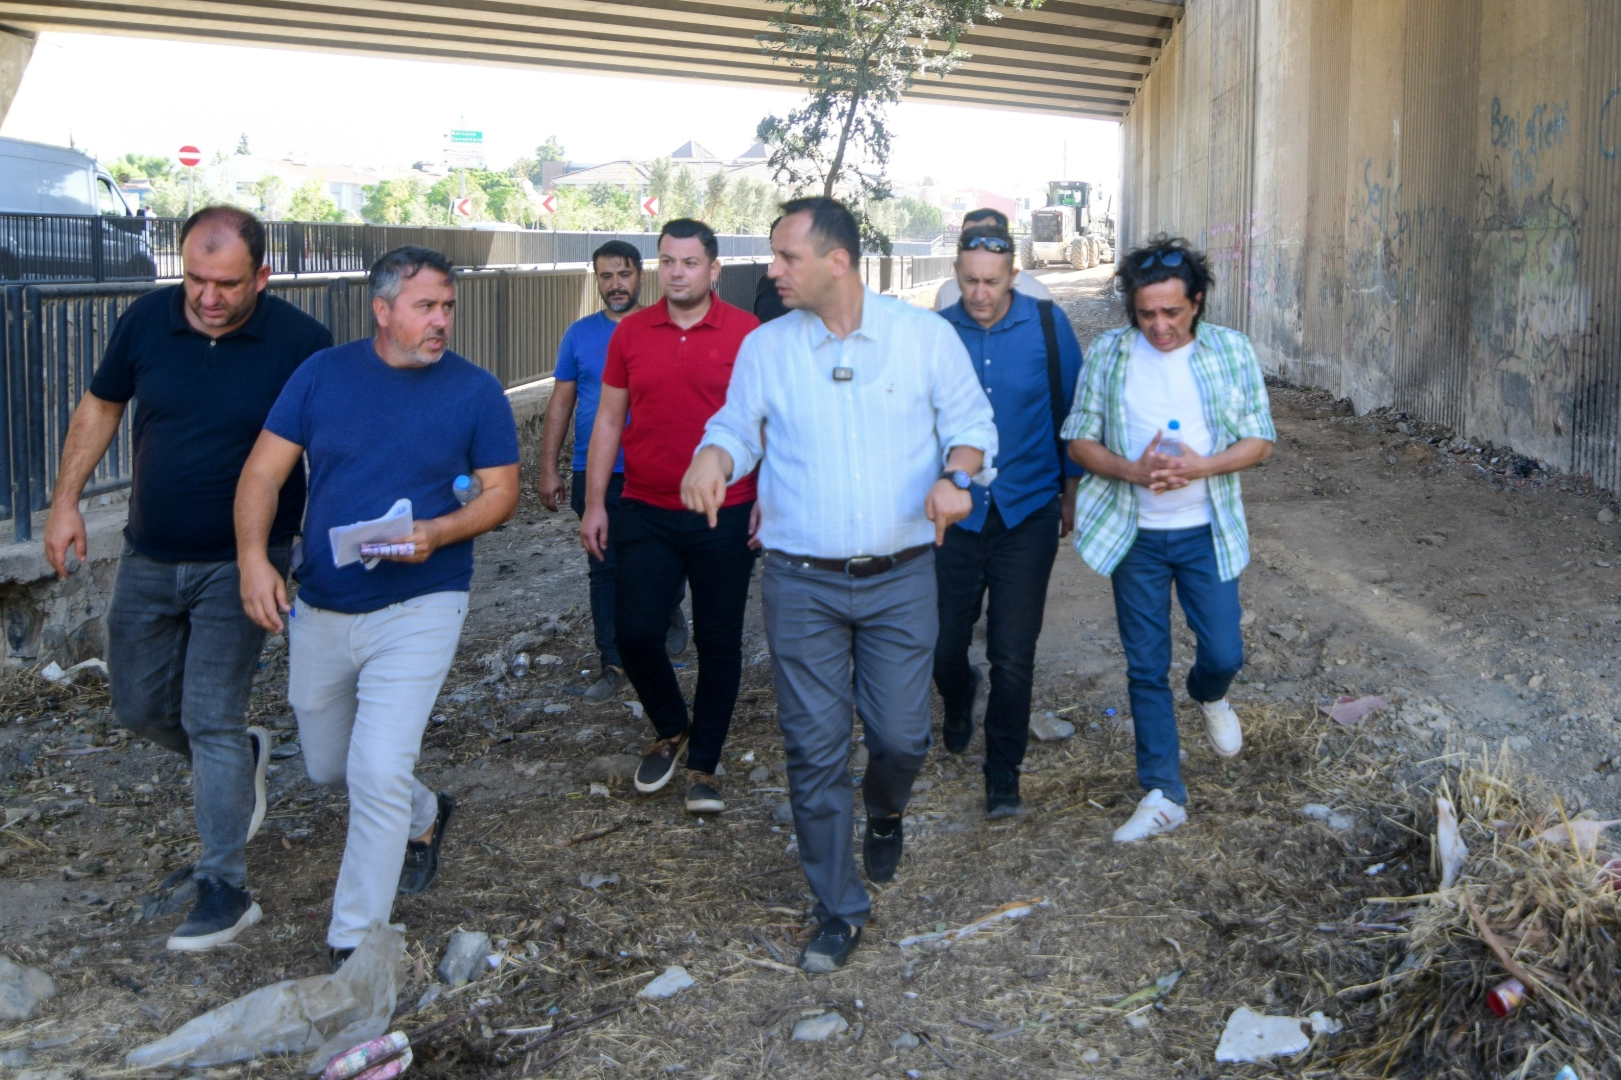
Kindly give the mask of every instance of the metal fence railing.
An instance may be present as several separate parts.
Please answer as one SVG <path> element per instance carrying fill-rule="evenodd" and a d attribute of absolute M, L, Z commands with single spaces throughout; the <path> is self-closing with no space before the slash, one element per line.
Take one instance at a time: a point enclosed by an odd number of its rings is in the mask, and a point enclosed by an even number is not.
<path fill-rule="evenodd" d="M 46 283 L 4 285 L 0 316 L 0 518 L 12 517 L 16 541 L 32 539 L 31 514 L 47 509 L 71 413 L 88 385 L 118 318 L 137 297 L 162 286 L 155 282 L 132 283 Z M 594 285 L 583 267 L 459 270 L 458 303 L 451 347 L 496 375 L 507 388 L 547 376 L 554 369 L 558 345 L 569 323 L 601 306 Z M 340 343 L 371 335 L 375 329 L 363 273 L 272 277 L 269 290 L 322 322 Z M 896 292 L 949 274 L 950 258 L 869 257 L 862 259 L 862 278 L 875 290 Z M 85 492 L 89 497 L 128 486 L 131 477 L 130 410 Z M 717 291 L 726 302 L 751 310 L 757 284 L 769 264 L 763 260 L 735 260 L 724 263 Z M 661 296 L 657 273 L 644 273 L 643 300 L 651 303 Z"/>
<path fill-rule="evenodd" d="M 629 242 L 647 258 L 656 257 L 656 234 L 429 227 L 268 221 L 266 260 L 276 275 L 295 275 L 365 272 L 383 252 L 409 243 L 443 251 L 457 267 L 475 268 L 585 263 L 596 248 L 612 239 Z M 107 282 L 173 279 L 182 276 L 179 239 L 182 219 L 24 214 L 0 214 L 0 282 Z M 768 236 L 724 235 L 719 237 L 722 258 L 770 257 Z"/>

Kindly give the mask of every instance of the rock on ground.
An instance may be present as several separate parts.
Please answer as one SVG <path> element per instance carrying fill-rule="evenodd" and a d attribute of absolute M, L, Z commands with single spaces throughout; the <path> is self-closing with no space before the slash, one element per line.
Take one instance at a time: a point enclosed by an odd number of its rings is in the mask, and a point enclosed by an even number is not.
<path fill-rule="evenodd" d="M 694 985 L 695 981 L 682 966 L 673 965 L 666 968 L 664 972 L 645 986 L 638 993 L 638 997 L 653 999 L 672 997 L 682 990 Z"/>
<path fill-rule="evenodd" d="M 437 973 L 442 981 L 453 986 L 469 982 L 477 977 L 485 957 L 491 952 L 491 938 L 486 932 L 458 931 L 451 935 L 445 954 L 437 968 Z"/>
<path fill-rule="evenodd" d="M 850 1024 L 837 1012 L 830 1012 L 800 1021 L 795 1025 L 792 1038 L 799 1041 L 819 1042 L 824 1041 L 848 1030 Z"/>
<path fill-rule="evenodd" d="M 57 991 L 54 979 L 47 973 L 34 968 L 23 967 L 0 955 L 0 1020 L 13 1021 L 27 1020 L 34 1016 L 41 1002 L 55 996 Z"/>

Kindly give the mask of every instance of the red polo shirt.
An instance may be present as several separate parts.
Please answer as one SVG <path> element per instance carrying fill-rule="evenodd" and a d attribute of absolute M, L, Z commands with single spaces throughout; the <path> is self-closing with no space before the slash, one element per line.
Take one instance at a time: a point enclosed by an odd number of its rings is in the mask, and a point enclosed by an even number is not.
<path fill-rule="evenodd" d="M 611 337 L 601 382 L 629 392 L 629 421 L 622 438 L 625 481 L 622 496 L 666 509 L 683 510 L 679 487 L 710 417 L 724 405 L 733 366 L 743 338 L 761 324 L 753 315 L 713 296 L 709 310 L 700 322 L 684 330 L 671 321 L 665 299 L 621 320 Z M 757 479 L 752 474 L 727 488 L 726 507 L 755 499 Z"/>

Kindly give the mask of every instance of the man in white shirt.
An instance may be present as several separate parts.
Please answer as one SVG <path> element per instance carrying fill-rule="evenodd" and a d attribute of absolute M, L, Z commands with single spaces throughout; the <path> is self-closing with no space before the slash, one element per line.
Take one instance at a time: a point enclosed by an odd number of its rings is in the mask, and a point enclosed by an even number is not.
<path fill-rule="evenodd" d="M 759 539 L 763 547 L 762 598 L 801 860 L 817 902 L 818 932 L 801 954 L 800 967 L 815 974 L 836 971 L 859 941 L 872 904 L 854 866 L 850 715 L 852 703 L 862 718 L 869 760 L 862 786 L 867 818 L 863 857 L 869 880 L 892 881 L 902 852 L 901 817 L 930 743 L 929 685 L 938 626 L 934 553 L 948 526 L 972 512 L 971 482 L 990 483 L 997 440 L 993 411 L 956 333 L 944 319 L 864 288 L 859 277 L 860 235 L 850 212 L 830 198 L 788 201 L 772 233 L 772 276 L 790 313 L 750 333 L 736 359 L 725 406 L 711 418 L 681 488 L 685 505 L 715 522 L 728 485 L 758 468 Z"/>
<path fill-rule="evenodd" d="M 1009 220 L 1005 214 L 992 208 L 981 208 L 964 213 L 962 227 L 965 231 L 976 226 L 994 225 L 1004 233 L 1009 232 Z M 1013 291 L 1039 301 L 1052 299 L 1052 295 L 1046 286 L 1026 269 L 1021 269 L 1016 272 L 1013 284 Z M 937 312 L 941 312 L 959 301 L 962 295 L 958 281 L 953 277 L 941 283 L 932 308 Z"/>

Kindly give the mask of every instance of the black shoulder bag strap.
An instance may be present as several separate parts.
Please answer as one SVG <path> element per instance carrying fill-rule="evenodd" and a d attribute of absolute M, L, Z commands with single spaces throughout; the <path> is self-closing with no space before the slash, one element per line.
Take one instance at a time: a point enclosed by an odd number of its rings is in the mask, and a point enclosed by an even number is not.
<path fill-rule="evenodd" d="M 1053 300 L 1038 300 L 1038 307 L 1046 348 L 1048 380 L 1055 442 L 1059 463 L 1060 489 L 1062 493 L 1068 459 L 1067 448 L 1061 432 L 1067 413 L 1066 404 L 1063 399 L 1058 340 L 1055 321 Z"/>

